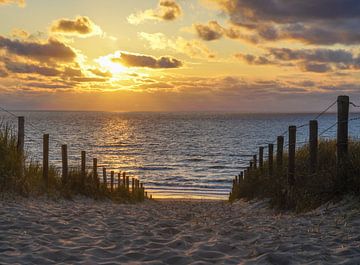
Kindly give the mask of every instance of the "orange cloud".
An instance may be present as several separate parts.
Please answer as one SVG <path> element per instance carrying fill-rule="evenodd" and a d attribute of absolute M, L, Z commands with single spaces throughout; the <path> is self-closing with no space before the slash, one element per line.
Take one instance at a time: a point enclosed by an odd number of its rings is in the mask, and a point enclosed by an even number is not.
<path fill-rule="evenodd" d="M 79 16 L 74 19 L 73 20 L 64 18 L 54 21 L 50 29 L 52 33 L 59 33 L 65 35 L 70 35 L 83 37 L 87 37 L 97 35 L 101 35 L 103 32 L 99 26 L 97 25 L 87 17 L 85 16 Z"/>
<path fill-rule="evenodd" d="M 21 7 L 25 7 L 26 3 L 25 0 L 0 0 L 0 5 L 16 4 Z"/>

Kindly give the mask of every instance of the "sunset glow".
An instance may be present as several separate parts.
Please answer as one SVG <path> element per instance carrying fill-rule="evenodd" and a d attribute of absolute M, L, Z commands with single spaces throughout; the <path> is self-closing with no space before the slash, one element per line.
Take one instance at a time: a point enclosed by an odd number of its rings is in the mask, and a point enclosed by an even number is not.
<path fill-rule="evenodd" d="M 69 0 L 52 2 L 51 8 L 46 0 L 0 1 L 0 103 L 9 108 L 84 110 L 119 110 L 118 100 L 123 101 L 120 111 L 205 111 L 278 112 L 315 111 L 319 106 L 340 93 L 358 96 L 360 57 L 358 28 L 359 16 L 354 14 L 358 4 L 343 4 L 341 9 L 335 0 L 334 7 L 327 5 L 329 10 L 340 10 L 336 12 L 323 12 L 323 1 L 307 4 L 302 1 L 270 1 L 267 8 L 257 2 L 242 0 L 160 0 L 122 1 L 108 0 L 104 6 L 95 0 L 74 2 Z M 37 102 L 40 95 L 46 104 Z M 88 106 L 88 100 L 99 103 Z M 97 99 L 106 97 L 106 102 Z"/>

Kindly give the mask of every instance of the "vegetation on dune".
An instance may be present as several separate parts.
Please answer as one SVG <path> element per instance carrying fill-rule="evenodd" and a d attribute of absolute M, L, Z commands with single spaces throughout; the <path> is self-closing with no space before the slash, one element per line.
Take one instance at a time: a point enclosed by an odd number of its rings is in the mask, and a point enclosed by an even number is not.
<path fill-rule="evenodd" d="M 61 177 L 61 172 L 54 167 L 50 165 L 48 183 L 46 184 L 43 178 L 43 170 L 41 165 L 25 157 L 18 151 L 17 144 L 17 137 L 10 126 L 2 122 L 0 125 L 0 192 L 5 193 L 12 193 L 24 196 L 38 196 L 45 195 L 56 198 L 61 197 L 70 199 L 78 194 L 96 199 L 110 199 L 116 202 L 137 202 L 145 200 L 144 195 L 141 189 L 134 192 L 130 191 L 123 186 L 117 187 L 112 191 L 97 179 L 95 179 L 92 171 L 86 171 L 84 185 L 82 181 L 83 177 L 80 169 L 80 165 L 76 168 L 70 170 L 68 174 L 68 181 L 63 183 Z M 22 164 L 22 160 L 26 160 L 23 168 Z"/>
<path fill-rule="evenodd" d="M 239 184 L 234 185 L 230 198 L 230 202 L 240 198 L 247 199 L 257 199 L 269 198 L 272 206 L 279 209 L 289 209 L 299 211 L 304 211 L 313 209 L 328 201 L 338 198 L 346 194 L 360 194 L 360 141 L 349 141 L 349 152 L 347 166 L 347 181 L 340 181 L 337 179 L 336 158 L 336 140 L 323 140 L 319 142 L 318 151 L 318 166 L 315 173 L 311 173 L 309 159 L 309 146 L 305 145 L 299 148 L 296 153 L 296 166 L 295 183 L 294 187 L 290 189 L 288 183 L 287 169 L 288 156 L 284 154 L 282 169 L 277 169 L 274 162 L 274 172 L 272 176 L 269 176 L 268 161 L 265 161 L 262 169 L 258 168 L 251 170 Z"/>

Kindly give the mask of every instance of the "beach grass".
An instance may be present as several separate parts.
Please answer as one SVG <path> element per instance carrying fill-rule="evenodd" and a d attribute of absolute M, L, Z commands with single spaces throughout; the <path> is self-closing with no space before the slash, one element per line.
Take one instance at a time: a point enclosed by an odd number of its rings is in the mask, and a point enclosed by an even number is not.
<path fill-rule="evenodd" d="M 18 194 L 24 196 L 41 196 L 45 195 L 56 198 L 61 197 L 70 199 L 75 196 L 80 195 L 96 199 L 109 199 L 118 202 L 137 202 L 145 200 L 142 190 L 133 192 L 121 186 L 115 188 L 113 192 L 106 186 L 97 179 L 95 179 L 92 171 L 87 170 L 83 181 L 80 165 L 69 170 L 68 175 L 68 179 L 65 184 L 61 178 L 61 172 L 53 166 L 49 167 L 48 181 L 44 182 L 42 165 L 33 161 L 30 155 L 24 155 L 19 152 L 17 146 L 17 136 L 14 132 L 13 128 L 6 123 L 0 123 L 0 192 Z"/>
<path fill-rule="evenodd" d="M 287 169 L 288 158 L 287 154 L 284 154 L 283 163 L 283 167 L 279 169 L 274 164 L 274 172 L 272 176 L 269 176 L 268 161 L 265 161 L 263 169 L 257 168 L 249 172 L 239 185 L 234 185 L 233 190 L 229 199 L 232 201 L 239 199 L 269 198 L 272 206 L 279 209 L 289 209 L 299 211 L 305 211 L 313 209 L 331 200 L 339 198 L 344 195 L 351 194 L 357 195 L 360 194 L 360 141 L 351 140 L 349 143 L 349 154 L 347 164 L 347 179 L 340 182 L 337 178 L 336 157 L 336 140 L 320 140 L 318 148 L 318 166 L 315 173 L 311 173 L 309 158 L 309 146 L 305 145 L 297 149 L 296 154 L 296 165 L 295 184 L 293 188 L 289 188 Z"/>

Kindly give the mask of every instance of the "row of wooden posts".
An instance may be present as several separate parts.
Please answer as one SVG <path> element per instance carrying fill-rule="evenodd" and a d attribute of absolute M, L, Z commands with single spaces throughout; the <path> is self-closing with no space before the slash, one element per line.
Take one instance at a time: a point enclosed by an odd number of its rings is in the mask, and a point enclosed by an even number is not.
<path fill-rule="evenodd" d="M 337 178 L 339 185 L 345 185 L 347 178 L 347 167 L 346 167 L 348 152 L 348 133 L 349 111 L 349 106 L 350 102 L 348 96 L 339 96 L 337 100 L 337 146 L 336 157 Z M 289 187 L 294 187 L 296 184 L 296 169 L 295 165 L 296 143 L 296 138 L 297 126 L 291 125 L 288 129 L 288 154 L 287 177 Z M 319 136 L 318 131 L 318 120 L 311 120 L 309 123 L 309 164 L 310 174 L 316 173 L 318 166 L 318 140 Z M 249 166 L 237 176 L 233 180 L 233 185 L 239 185 L 244 178 L 253 170 L 259 167 L 262 171 L 264 167 L 264 151 L 265 147 L 261 146 L 259 149 L 258 156 L 254 155 L 249 163 Z M 278 136 L 277 139 L 276 160 L 275 162 L 276 170 L 281 171 L 283 168 L 284 136 Z M 268 152 L 268 172 L 263 172 L 271 177 L 274 173 L 274 144 L 268 144 L 267 148 Z"/>
<path fill-rule="evenodd" d="M 145 190 L 145 187 L 143 183 L 141 183 L 139 179 L 132 177 L 131 182 L 131 190 L 130 187 L 130 179 L 129 175 L 125 172 L 121 172 L 117 173 L 117 179 L 115 179 L 115 171 L 110 171 L 110 183 L 108 179 L 107 169 L 103 166 L 102 173 L 102 184 L 109 189 L 110 192 L 116 191 L 116 189 L 120 189 L 122 187 L 130 193 L 140 193 L 146 198 L 148 198 L 148 194 Z M 43 169 L 43 180 L 46 187 L 48 187 L 49 181 L 49 134 L 43 134 L 43 159 L 42 163 Z M 68 150 L 67 144 L 61 146 L 62 167 L 61 176 L 62 184 L 65 186 L 69 179 Z M 20 154 L 24 155 L 25 131 L 25 120 L 22 116 L 18 118 L 18 142 L 17 147 Z M 81 151 L 81 184 L 84 188 L 87 173 L 86 170 L 86 151 Z M 92 171 L 92 175 L 94 182 L 100 185 L 100 179 L 98 175 L 98 162 L 97 158 L 93 158 Z M 21 159 L 22 163 L 21 167 L 22 171 L 24 167 L 24 159 Z M 149 199 L 152 199 L 152 195 L 150 195 Z M 23 174 L 23 171 L 20 173 Z"/>

